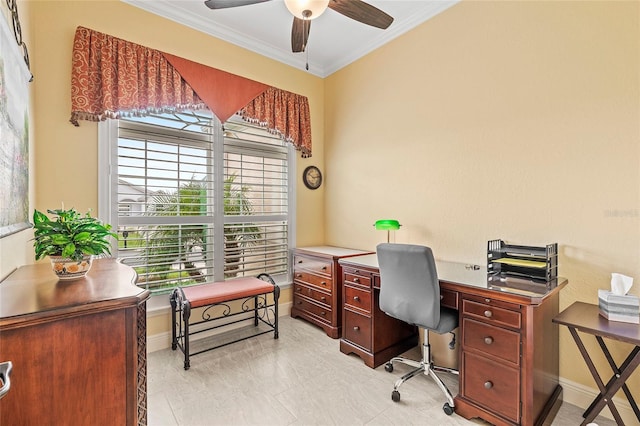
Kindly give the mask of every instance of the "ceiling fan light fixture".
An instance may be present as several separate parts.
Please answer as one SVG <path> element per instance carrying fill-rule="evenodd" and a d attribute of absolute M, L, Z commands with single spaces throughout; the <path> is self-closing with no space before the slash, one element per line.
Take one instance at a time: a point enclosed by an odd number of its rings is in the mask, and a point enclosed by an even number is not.
<path fill-rule="evenodd" d="M 307 20 L 311 20 L 319 17 L 328 8 L 329 0 L 283 0 L 288 10 L 297 18 Z"/>

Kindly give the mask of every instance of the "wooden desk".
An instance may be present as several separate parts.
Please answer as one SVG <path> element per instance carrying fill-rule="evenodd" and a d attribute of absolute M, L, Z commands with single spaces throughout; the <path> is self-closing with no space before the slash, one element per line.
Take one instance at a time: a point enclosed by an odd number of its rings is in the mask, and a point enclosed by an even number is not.
<path fill-rule="evenodd" d="M 146 425 L 146 301 L 150 292 L 135 285 L 136 271 L 112 259 L 95 260 L 87 277 L 71 281 L 58 281 L 48 262 L 20 267 L 0 283 L 0 360 L 13 362 L 10 391 L 0 401 L 1 425 L 41 425 L 52 424 L 85 425 L 111 424 L 118 425 Z"/>
<path fill-rule="evenodd" d="M 608 406 L 618 425 L 624 425 L 612 399 L 618 390 L 622 388 L 640 423 L 640 411 L 630 391 L 625 383 L 628 378 L 640 363 L 640 327 L 636 324 L 610 321 L 599 315 L 598 305 L 576 302 L 553 319 L 553 322 L 567 326 L 576 343 L 600 391 L 592 403 L 583 414 L 584 420 L 581 425 L 591 423 L 604 407 Z M 605 385 L 600 376 L 579 335 L 578 331 L 595 336 L 601 348 L 613 371 L 613 375 Z M 634 345 L 626 360 L 618 367 L 612 357 L 603 339 L 604 337 Z"/>
<path fill-rule="evenodd" d="M 552 420 L 561 403 L 562 389 L 559 385 L 558 372 L 559 368 L 558 355 L 559 338 L 558 327 L 551 321 L 559 311 L 559 292 L 568 282 L 562 277 L 549 283 L 536 283 L 525 280 L 488 280 L 485 268 L 450 262 L 436 262 L 441 288 L 441 304 L 459 310 L 460 343 L 459 393 L 455 398 L 455 412 L 465 418 L 480 417 L 496 425 L 539 425 Z M 338 260 L 343 269 L 343 330 L 340 346 L 342 353 L 359 355 L 369 367 L 375 368 L 417 343 L 415 328 L 389 317 L 379 309 L 378 300 L 381 283 L 376 254 Z"/>

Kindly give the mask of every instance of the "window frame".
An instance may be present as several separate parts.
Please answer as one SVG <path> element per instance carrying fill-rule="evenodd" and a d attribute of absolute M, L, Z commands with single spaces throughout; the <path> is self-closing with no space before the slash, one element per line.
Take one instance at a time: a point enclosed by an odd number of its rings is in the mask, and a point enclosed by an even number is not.
<path fill-rule="evenodd" d="M 117 228 L 119 223 L 118 217 L 113 217 L 118 209 L 113 207 L 113 203 L 118 203 L 118 184 L 112 185 L 113 173 L 117 174 L 119 121 L 115 119 L 109 119 L 98 123 L 98 217 Z M 290 285 L 292 273 L 291 258 L 290 254 L 295 245 L 296 233 L 296 154 L 292 144 L 287 142 L 284 146 L 287 157 L 287 192 L 288 202 L 287 225 L 287 263 L 286 272 L 272 276 L 278 284 L 284 287 Z M 223 125 L 214 115 L 213 153 L 214 192 L 215 200 L 214 205 L 220 205 L 223 201 L 224 173 L 224 150 Z M 216 277 L 224 277 L 224 238 L 214 238 L 214 272 Z M 214 229 L 222 230 L 225 224 L 231 223 L 238 218 L 232 217 L 225 222 L 224 214 L 214 214 L 213 223 Z M 164 294 L 154 294 L 152 299 L 163 299 L 160 303 L 151 302 L 152 307 L 168 307 L 168 297 Z M 116 244 L 112 253 L 117 257 L 118 249 Z M 257 219 L 261 219 L 261 215 L 256 215 Z"/>

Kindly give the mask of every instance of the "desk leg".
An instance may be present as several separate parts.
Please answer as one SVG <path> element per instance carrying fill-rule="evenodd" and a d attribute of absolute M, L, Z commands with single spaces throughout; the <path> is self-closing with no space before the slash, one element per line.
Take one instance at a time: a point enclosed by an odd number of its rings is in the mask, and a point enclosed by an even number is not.
<path fill-rule="evenodd" d="M 619 374 L 615 374 L 605 386 L 575 328 L 568 327 L 600 391 L 600 393 L 583 415 L 585 420 L 580 425 L 585 425 L 591 422 L 607 404 L 617 424 L 622 425 L 624 424 L 612 400 L 612 398 L 619 389 L 623 386 L 630 375 L 640 363 L 640 347 L 635 347 L 620 367 Z"/>

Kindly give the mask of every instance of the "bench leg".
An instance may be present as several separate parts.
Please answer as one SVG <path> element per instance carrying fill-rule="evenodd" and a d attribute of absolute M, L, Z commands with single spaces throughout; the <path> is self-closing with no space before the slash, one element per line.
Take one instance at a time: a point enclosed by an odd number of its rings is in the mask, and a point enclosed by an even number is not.
<path fill-rule="evenodd" d="M 184 369 L 187 370 L 190 368 L 189 351 L 190 351 L 189 346 L 189 328 L 190 308 L 190 304 L 188 301 L 184 301 L 182 309 L 182 314 L 184 325 Z"/>
<path fill-rule="evenodd" d="M 278 301 L 280 294 L 280 289 L 277 285 L 274 289 L 274 309 L 275 313 L 274 330 L 274 339 L 278 339 L 279 337 L 278 324 L 279 320 L 278 309 Z"/>
<path fill-rule="evenodd" d="M 171 310 L 172 332 L 172 340 L 171 346 L 172 350 L 177 350 L 177 336 L 176 327 L 178 327 L 177 319 L 176 314 L 177 303 L 176 299 L 177 295 L 177 290 L 174 290 L 171 294 L 170 298 Z"/>
<path fill-rule="evenodd" d="M 258 316 L 259 304 L 259 300 L 258 296 L 255 296 L 254 299 L 254 326 L 258 327 Z M 266 294 L 265 296 L 265 306 L 266 304 Z"/>

